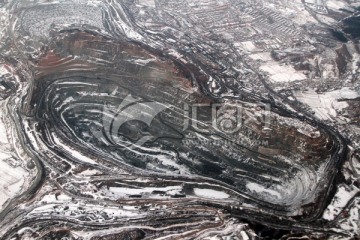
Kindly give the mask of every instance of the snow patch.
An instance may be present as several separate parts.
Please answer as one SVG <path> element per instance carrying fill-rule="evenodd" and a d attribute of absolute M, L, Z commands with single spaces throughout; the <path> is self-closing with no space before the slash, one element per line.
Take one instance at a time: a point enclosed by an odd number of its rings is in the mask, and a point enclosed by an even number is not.
<path fill-rule="evenodd" d="M 220 199 L 226 199 L 230 197 L 229 195 L 221 191 L 219 191 L 211 189 L 206 189 L 194 188 L 194 191 L 195 195 L 196 195 L 203 198 Z"/>
<path fill-rule="evenodd" d="M 250 191 L 255 193 L 263 195 L 265 193 L 270 195 L 278 199 L 281 199 L 281 197 L 280 193 L 274 190 L 267 188 L 256 183 L 247 183 L 246 186 Z"/>

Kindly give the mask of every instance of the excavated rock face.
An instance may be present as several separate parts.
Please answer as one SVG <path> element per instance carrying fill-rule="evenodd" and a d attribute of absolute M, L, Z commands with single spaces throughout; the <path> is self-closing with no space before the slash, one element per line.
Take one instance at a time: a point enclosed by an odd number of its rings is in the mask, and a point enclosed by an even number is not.
<path fill-rule="evenodd" d="M 211 78 L 196 67 L 182 64 L 168 56 L 164 56 L 139 44 L 105 38 L 99 35 L 78 31 L 69 31 L 56 36 L 43 53 L 32 61 L 35 75 L 22 110 L 24 126 L 34 126 L 25 132 L 33 140 L 32 149 L 48 168 L 45 173 L 63 189 L 77 196 L 121 202 L 134 202 L 133 198 L 151 202 L 160 200 L 168 204 L 180 201 L 187 202 L 191 199 L 200 199 L 205 205 L 217 203 L 223 209 L 234 208 L 239 209 L 244 205 L 253 207 L 264 212 L 265 219 L 271 216 L 298 216 L 305 219 L 314 216 L 321 208 L 322 198 L 326 196 L 335 168 L 334 159 L 338 152 L 338 141 L 324 129 L 314 127 L 294 117 L 286 117 L 279 111 L 275 112 L 259 104 L 232 99 L 217 99 L 205 94 L 199 86 Z M 96 172 L 107 178 L 85 180 L 83 170 Z M 82 191 L 89 183 L 92 191 Z M 244 214 L 252 213 L 255 209 L 248 209 Z M 191 207 L 192 203 L 187 203 L 186 209 Z M 104 180 L 110 177 L 114 180 Z"/>

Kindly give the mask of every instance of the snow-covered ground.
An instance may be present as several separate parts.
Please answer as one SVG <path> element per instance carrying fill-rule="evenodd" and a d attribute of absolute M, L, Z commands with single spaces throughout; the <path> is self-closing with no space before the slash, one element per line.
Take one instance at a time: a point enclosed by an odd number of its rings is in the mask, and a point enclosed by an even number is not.
<path fill-rule="evenodd" d="M 10 166 L 10 164 L 4 161 L 12 157 L 10 155 L 4 154 L 0 152 L 0 192 L 1 190 L 0 199 L 0 208 L 1 210 L 3 204 L 9 199 L 13 197 L 18 194 L 21 189 L 23 185 L 25 180 L 25 176 L 27 173 L 22 167 L 18 166 L 16 167 Z"/>
<path fill-rule="evenodd" d="M 305 92 L 294 92 L 294 96 L 295 96 L 297 100 L 309 106 L 314 112 L 316 117 L 323 120 L 329 120 L 338 116 L 337 112 L 349 106 L 345 101 L 340 100 L 347 99 L 354 99 L 360 96 L 358 92 L 349 88 L 341 88 L 343 89 L 322 93 L 317 93 L 312 90 Z"/>
<path fill-rule="evenodd" d="M 67 152 L 76 159 L 82 161 L 86 163 L 97 165 L 97 162 L 96 162 L 88 157 L 79 152 L 76 151 L 72 149 L 66 145 L 53 133 L 52 136 L 54 141 L 57 145 L 62 147 L 63 150 Z"/>
<path fill-rule="evenodd" d="M 171 195 L 180 194 L 182 190 L 182 186 L 168 186 L 166 187 L 152 187 L 138 188 L 118 187 L 110 187 L 109 189 L 103 188 L 100 190 L 104 195 L 105 196 L 110 198 L 111 199 L 117 199 L 126 197 L 132 195 L 142 195 L 150 197 L 154 191 L 163 192 L 165 193 L 164 199 L 170 196 Z M 156 195 L 157 199 L 160 196 Z"/>
<path fill-rule="evenodd" d="M 224 192 L 211 189 L 206 189 L 194 188 L 194 191 L 195 195 L 196 195 L 203 198 L 223 199 L 229 198 L 230 196 Z"/>
<path fill-rule="evenodd" d="M 8 199 L 12 198 L 19 193 L 22 189 L 25 179 L 27 172 L 17 161 L 14 157 L 16 155 L 11 150 L 10 144 L 4 122 L 3 123 L 4 106 L 4 102 L 0 102 L 0 193 L 0 211 L 3 207 L 3 205 Z"/>
<path fill-rule="evenodd" d="M 334 220 L 336 216 L 340 213 L 342 209 L 346 207 L 346 206 L 353 197 L 360 191 L 358 188 L 354 187 L 350 189 L 343 186 L 339 187 L 335 196 L 333 199 L 332 203 L 330 204 L 326 210 L 323 215 L 323 218 L 327 220 Z"/>
<path fill-rule="evenodd" d="M 2 38 L 6 36 L 6 27 L 8 24 L 9 13 L 3 9 L 1 7 L 0 9 L 0 43 L 2 39 Z M 0 70 L 0 75 L 1 73 L 1 68 Z"/>
<path fill-rule="evenodd" d="M 138 1 L 140 5 L 142 5 L 150 7 L 155 7 L 155 0 L 140 0 Z"/>
<path fill-rule="evenodd" d="M 326 2 L 327 8 L 331 9 L 332 10 L 346 9 L 347 7 L 347 3 L 346 5 L 345 1 L 328 0 L 327 0 Z"/>
<path fill-rule="evenodd" d="M 253 183 L 249 183 L 245 186 L 247 187 L 249 191 L 262 195 L 265 193 L 266 194 L 270 195 L 275 198 L 277 199 L 281 199 L 281 197 L 280 193 L 276 191 L 269 188 L 265 188 L 265 187 L 259 184 Z"/>
<path fill-rule="evenodd" d="M 296 71 L 291 65 L 282 65 L 274 61 L 266 64 L 260 67 L 260 70 L 267 72 L 270 76 L 270 80 L 275 83 L 284 82 L 291 82 L 305 80 L 308 78 L 301 72 Z"/>
<path fill-rule="evenodd" d="M 120 219 L 136 217 L 142 217 L 146 214 L 142 213 L 139 213 L 137 209 L 125 206 L 121 207 L 104 206 L 88 204 L 80 202 L 76 203 L 71 202 L 71 197 L 65 194 L 60 194 L 56 196 L 54 194 L 50 194 L 43 197 L 41 201 L 41 205 L 33 209 L 27 216 L 35 216 L 40 214 L 43 216 L 50 215 L 56 211 L 59 215 L 65 216 L 71 218 L 77 218 L 85 213 L 90 216 L 95 220 L 101 222 L 105 221 L 109 219 Z"/>

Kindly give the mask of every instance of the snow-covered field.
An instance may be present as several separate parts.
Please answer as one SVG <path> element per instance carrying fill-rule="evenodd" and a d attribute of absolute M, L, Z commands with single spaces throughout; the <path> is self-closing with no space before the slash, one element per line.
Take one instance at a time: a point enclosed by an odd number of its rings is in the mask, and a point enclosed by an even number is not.
<path fill-rule="evenodd" d="M 324 213 L 323 218 L 327 220 L 334 220 L 335 217 L 339 214 L 342 209 L 346 207 L 346 206 L 349 202 L 356 194 L 360 192 L 359 188 L 353 187 L 353 189 L 349 189 L 343 186 L 338 189 L 336 194 L 332 202 L 328 207 Z"/>
<path fill-rule="evenodd" d="M 284 82 L 292 82 L 297 81 L 306 80 L 307 78 L 304 74 L 295 70 L 292 66 L 288 65 L 281 65 L 278 63 L 274 61 L 275 62 L 267 63 L 267 64 L 260 67 L 260 70 L 267 72 L 270 76 L 270 80 L 275 83 Z"/>
<path fill-rule="evenodd" d="M 221 191 L 219 191 L 211 189 L 206 189 L 194 188 L 194 194 L 200 197 L 206 198 L 221 199 L 225 199 L 230 197 L 229 195 Z"/>
<path fill-rule="evenodd" d="M 27 174 L 27 171 L 21 167 L 14 157 L 15 155 L 11 150 L 10 145 L 5 127 L 3 120 L 4 106 L 3 101 L 0 105 L 0 193 L 1 191 L 0 198 L 0 209 L 2 209 L 4 203 L 9 199 L 16 195 L 20 192 L 25 181 L 25 178 Z"/>
<path fill-rule="evenodd" d="M 150 7 L 155 7 L 155 1 L 153 0 L 140 0 L 138 1 L 140 5 L 144 5 Z"/>
<path fill-rule="evenodd" d="M 1 190 L 0 199 L 0 208 L 1 210 L 3 204 L 9 199 L 13 197 L 17 194 L 18 194 L 22 187 L 24 183 L 25 179 L 25 175 L 27 174 L 25 170 L 19 166 L 17 167 L 13 167 L 11 166 L 5 161 L 4 160 L 8 159 L 9 155 L 4 154 L 0 153 L 0 192 Z"/>
<path fill-rule="evenodd" d="M 347 88 L 341 88 L 343 89 L 322 93 L 316 93 L 315 91 L 299 92 L 294 92 L 294 96 L 295 96 L 297 100 L 309 106 L 314 112 L 316 117 L 323 120 L 329 120 L 338 116 L 337 112 L 349 106 L 345 101 L 340 101 L 343 99 L 354 99 L 360 96 L 360 94 L 354 90 Z"/>

